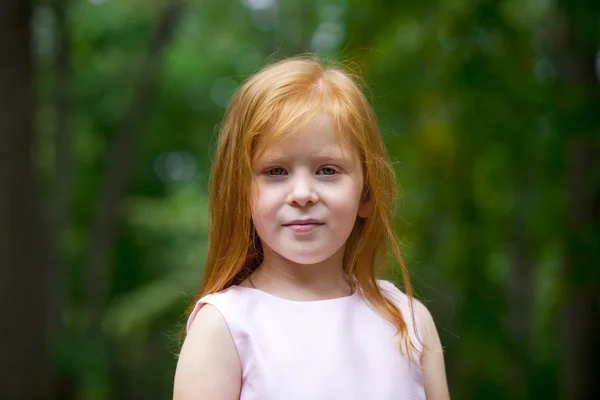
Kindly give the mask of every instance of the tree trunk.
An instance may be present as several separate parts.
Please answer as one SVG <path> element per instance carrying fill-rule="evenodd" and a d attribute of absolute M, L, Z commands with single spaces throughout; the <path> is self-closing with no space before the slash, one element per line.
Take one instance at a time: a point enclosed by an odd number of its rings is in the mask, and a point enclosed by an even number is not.
<path fill-rule="evenodd" d="M 51 389 L 51 364 L 48 359 L 46 306 L 48 270 L 40 233 L 41 222 L 38 211 L 35 174 L 34 147 L 34 104 L 32 90 L 32 57 L 30 52 L 31 38 L 30 24 L 32 7 L 30 1 L 13 0 L 0 3 L 0 122 L 0 235 L 0 262 L 3 268 L 0 289 L 4 299 L 0 303 L 0 341 L 3 364 L 0 368 L 0 399 L 42 399 Z"/>
<path fill-rule="evenodd" d="M 563 270 L 566 292 L 561 319 L 561 354 L 562 398 L 570 400 L 591 399 L 600 395 L 595 378 L 600 365 L 598 361 L 598 341 L 600 337 L 600 319 L 598 282 L 594 281 L 592 269 L 598 267 L 598 252 L 589 241 L 593 239 L 592 227 L 600 225 L 598 205 L 598 188 L 594 188 L 592 174 L 598 163 L 597 154 L 592 143 L 584 137 L 577 137 L 571 142 L 568 179 L 570 196 L 567 247 Z M 594 203 L 593 195 L 597 196 Z"/>
<path fill-rule="evenodd" d="M 512 256 L 512 264 L 509 276 L 507 298 L 509 307 L 508 322 L 508 334 L 514 349 L 510 364 L 510 394 L 512 399 L 526 398 L 529 379 L 528 373 L 529 369 L 528 361 L 531 327 L 532 287 L 532 265 L 528 227 L 529 203 L 530 190 L 527 178 L 523 174 L 516 178 L 517 186 L 517 212 L 514 230 Z"/>
<path fill-rule="evenodd" d="M 46 235 L 45 240 L 47 244 L 51 270 L 49 285 L 51 290 L 48 300 L 48 308 L 50 343 L 65 342 L 68 335 L 61 318 L 68 305 L 68 294 L 65 276 L 66 272 L 63 254 L 65 234 L 69 224 L 69 213 L 72 198 L 73 156 L 70 122 L 71 111 L 70 98 L 71 77 L 70 40 L 68 14 L 69 0 L 55 0 L 50 4 L 55 15 L 54 46 L 54 58 L 52 74 L 53 86 L 52 98 L 53 119 L 54 172 L 50 186 L 49 197 L 46 202 L 45 213 Z M 74 399 L 76 389 L 75 378 L 70 370 L 57 370 L 55 398 L 63 400 Z"/>
<path fill-rule="evenodd" d="M 557 99 L 559 115 L 565 126 L 566 191 L 567 196 L 566 246 L 562 272 L 565 295 L 561 317 L 561 363 L 561 395 L 563 399 L 574 400 L 598 398 L 600 391 L 596 381 L 600 364 L 598 359 L 600 331 L 600 276 L 598 272 L 600 257 L 598 244 L 600 240 L 600 184 L 598 180 L 600 139 L 597 134 L 600 124 L 598 109 L 600 102 L 600 86 L 594 70 L 598 41 L 597 30 L 600 5 L 597 1 L 575 2 L 564 1 L 560 3 L 561 18 L 557 39 L 558 49 L 556 56 L 562 90 Z"/>
<path fill-rule="evenodd" d="M 92 337 L 98 337 L 104 308 L 109 287 L 109 266 L 112 254 L 111 250 L 120 218 L 120 207 L 134 173 L 134 163 L 152 99 L 163 50 L 171 39 L 174 27 L 180 15 L 183 4 L 181 0 L 169 0 L 161 15 L 156 29 L 148 47 L 147 57 L 140 72 L 132 100 L 116 136 L 116 140 L 109 152 L 105 179 L 92 224 L 86 257 L 84 283 L 85 306 L 89 313 L 91 323 L 89 332 Z"/>

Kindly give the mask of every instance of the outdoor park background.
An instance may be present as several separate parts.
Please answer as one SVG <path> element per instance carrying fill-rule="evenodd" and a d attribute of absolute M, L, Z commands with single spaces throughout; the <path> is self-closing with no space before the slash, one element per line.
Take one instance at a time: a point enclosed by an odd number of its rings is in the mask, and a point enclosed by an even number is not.
<path fill-rule="evenodd" d="M 207 242 L 207 182 L 217 129 L 231 94 L 244 78 L 266 63 L 291 55 L 310 52 L 347 61 L 364 77 L 397 171 L 401 192 L 396 226 L 417 293 L 434 315 L 446 352 L 447 373 L 453 399 L 599 399 L 600 322 L 600 2 L 596 0 L 446 0 L 442 1 L 326 0 L 46 0 L 32 1 L 6 0 L 0 4 L 0 191 L 1 337 L 0 399 L 170 399 L 178 344 L 176 335 L 185 322 L 183 314 L 200 283 Z"/>

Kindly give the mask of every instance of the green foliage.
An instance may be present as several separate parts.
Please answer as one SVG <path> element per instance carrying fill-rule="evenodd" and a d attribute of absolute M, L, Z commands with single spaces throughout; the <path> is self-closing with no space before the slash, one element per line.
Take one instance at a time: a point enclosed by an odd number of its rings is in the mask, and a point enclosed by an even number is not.
<path fill-rule="evenodd" d="M 107 311 L 104 322 L 106 331 L 118 337 L 134 334 L 136 330 L 146 331 L 156 329 L 153 324 L 160 316 L 180 307 L 183 295 L 193 296 L 199 285 L 199 281 L 203 270 L 202 262 L 206 257 L 208 230 L 207 201 L 199 186 L 188 185 L 173 188 L 170 194 L 160 199 L 138 198 L 128 198 L 127 203 L 130 238 L 134 243 L 131 247 L 146 250 L 136 262 L 140 270 L 136 275 L 140 277 L 146 274 L 145 283 L 140 283 L 140 279 L 128 282 L 128 288 L 120 287 Z M 128 280 L 132 266 L 124 264 L 120 270 L 126 272 L 121 280 Z"/>
<path fill-rule="evenodd" d="M 347 0 L 236 2 L 189 1 L 163 54 L 153 92 L 152 105 L 135 158 L 134 180 L 121 204 L 120 221 L 109 274 L 110 280 L 100 342 L 86 343 L 80 338 L 89 323 L 82 301 L 82 278 L 90 224 L 100 195 L 111 145 L 115 143 L 161 9 L 156 2 L 93 0 L 69 4 L 71 104 L 69 115 L 74 153 L 73 199 L 62 247 L 68 294 L 64 319 L 70 331 L 57 342 L 59 368 L 76 378 L 81 399 L 169 397 L 178 344 L 175 336 L 185 322 L 184 309 L 191 304 L 202 275 L 207 245 L 207 184 L 218 124 L 233 91 L 248 75 L 269 61 L 310 50 L 334 59 L 347 59 L 359 66 L 368 87 L 402 187 L 397 225 L 417 292 L 434 315 L 446 350 L 447 369 L 453 398 L 557 398 L 559 367 L 557 313 L 570 288 L 563 281 L 563 265 L 572 244 L 589 256 L 573 273 L 598 285 L 598 228 L 593 226 L 575 236 L 565 226 L 570 200 L 566 193 L 567 140 L 576 135 L 591 135 L 599 124 L 587 87 L 565 84 L 556 61 L 561 50 L 548 43 L 565 11 L 551 1 L 487 1 L 457 0 L 440 2 Z M 52 147 L 52 93 L 55 20 L 46 5 L 39 5 L 34 22 L 38 68 L 38 95 L 39 167 L 46 187 L 51 187 L 54 151 Z M 514 338 L 513 315 L 528 333 L 524 340 Z M 525 285 L 517 307 L 513 302 L 519 282 Z M 511 371 L 524 371 L 525 379 L 515 378 Z M 588 33 L 591 42 L 598 44 L 597 32 Z M 597 172 L 592 191 L 600 188 Z M 274 6 L 253 9 L 246 4 Z M 131 385 L 122 384 L 131 376 Z"/>

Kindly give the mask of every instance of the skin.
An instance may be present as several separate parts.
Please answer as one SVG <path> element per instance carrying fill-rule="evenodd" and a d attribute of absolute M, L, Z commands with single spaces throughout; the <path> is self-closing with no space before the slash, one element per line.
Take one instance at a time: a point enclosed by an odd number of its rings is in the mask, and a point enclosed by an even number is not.
<path fill-rule="evenodd" d="M 174 383 L 174 400 L 238 400 L 241 392 L 241 365 L 234 342 L 226 323 L 219 311 L 211 305 L 205 305 L 197 314 L 192 325 L 187 333 L 177 364 Z M 205 379 L 201 377 L 210 377 Z"/>
<path fill-rule="evenodd" d="M 446 375 L 443 351 L 439 336 L 433 319 L 429 311 L 421 302 L 414 300 L 414 305 L 415 311 L 420 321 L 423 334 L 423 341 L 429 350 L 424 350 L 421 356 L 421 363 L 426 399 L 445 400 L 450 398 Z"/>
<path fill-rule="evenodd" d="M 369 204 L 360 202 L 363 186 L 363 173 L 356 152 L 338 141 L 332 120 L 327 114 L 320 114 L 311 121 L 297 134 L 290 137 L 285 136 L 272 143 L 259 159 L 254 159 L 254 179 L 251 191 L 252 217 L 264 250 L 264 262 L 243 285 L 256 288 L 281 298 L 298 301 L 313 301 L 351 295 L 351 288 L 343 273 L 342 262 L 345 243 L 352 230 L 356 217 L 368 217 Z M 205 305 L 198 313 L 186 337 L 180 356 L 175 377 L 174 399 L 239 399 L 241 387 L 241 365 L 233 340 L 223 317 L 213 306 Z M 422 354 L 423 377 L 427 399 L 449 399 L 442 350 L 438 334 L 428 309 L 415 300 L 415 311 L 421 319 L 424 344 L 433 349 Z M 294 220 L 303 219 L 313 218 L 322 223 L 309 232 L 299 233 L 285 225 Z M 211 379 L 199 379 L 208 375 Z"/>
<path fill-rule="evenodd" d="M 350 147 L 338 141 L 332 118 L 325 114 L 320 114 L 308 123 L 301 131 L 290 137 L 286 135 L 271 143 L 259 159 L 254 160 L 254 180 L 251 191 L 253 222 L 263 245 L 264 261 L 251 278 L 254 285 L 272 294 L 291 300 L 317 300 L 343 296 L 350 294 L 350 287 L 343 273 L 342 264 L 345 243 L 352 230 L 357 216 L 368 216 L 368 204 L 359 204 L 363 187 L 363 174 L 357 154 Z M 313 218 L 322 223 L 309 232 L 299 233 L 285 225 L 294 220 L 304 220 Z"/>

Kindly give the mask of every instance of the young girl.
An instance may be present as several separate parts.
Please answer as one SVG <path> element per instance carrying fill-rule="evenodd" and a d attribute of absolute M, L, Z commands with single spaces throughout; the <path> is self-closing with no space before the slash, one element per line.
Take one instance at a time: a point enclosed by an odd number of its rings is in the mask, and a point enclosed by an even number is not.
<path fill-rule="evenodd" d="M 313 58 L 286 59 L 262 69 L 243 84 L 232 99 L 221 131 L 211 178 L 209 252 L 199 298 L 189 316 L 186 337 L 178 361 L 174 387 L 174 399 L 310 400 L 321 399 L 447 399 L 448 395 L 443 355 L 435 325 L 427 309 L 412 297 L 412 291 L 392 228 L 395 177 L 371 108 L 359 86 L 348 73 L 336 68 L 326 68 Z M 384 271 L 389 243 L 400 264 L 407 294 L 375 276 Z"/>

